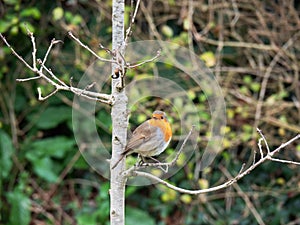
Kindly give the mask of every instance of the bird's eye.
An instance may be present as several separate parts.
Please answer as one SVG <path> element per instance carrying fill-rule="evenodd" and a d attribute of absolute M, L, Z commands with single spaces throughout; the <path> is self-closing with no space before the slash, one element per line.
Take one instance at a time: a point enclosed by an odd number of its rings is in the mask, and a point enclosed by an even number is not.
<path fill-rule="evenodd" d="M 161 116 L 161 119 L 164 119 L 164 116 Z"/>

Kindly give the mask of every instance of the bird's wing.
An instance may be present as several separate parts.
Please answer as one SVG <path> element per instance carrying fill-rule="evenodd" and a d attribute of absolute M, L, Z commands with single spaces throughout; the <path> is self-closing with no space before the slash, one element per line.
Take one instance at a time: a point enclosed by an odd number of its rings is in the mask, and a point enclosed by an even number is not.
<path fill-rule="evenodd" d="M 155 127 L 151 126 L 150 125 L 148 121 L 147 121 L 143 123 L 135 129 L 130 140 L 128 141 L 125 152 L 123 153 L 127 154 L 131 149 L 138 149 L 142 144 L 150 139 L 155 135 L 156 129 Z"/>

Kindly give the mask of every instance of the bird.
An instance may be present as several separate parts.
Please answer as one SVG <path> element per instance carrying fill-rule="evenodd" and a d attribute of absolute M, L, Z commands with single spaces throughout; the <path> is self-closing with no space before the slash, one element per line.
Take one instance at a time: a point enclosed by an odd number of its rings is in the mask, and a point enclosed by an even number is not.
<path fill-rule="evenodd" d="M 113 170 L 124 157 L 133 153 L 137 153 L 141 156 L 143 161 L 143 157 L 150 157 L 158 155 L 162 153 L 167 147 L 171 140 L 172 136 L 172 131 L 171 126 L 165 113 L 166 112 L 156 110 L 152 114 L 152 118 L 144 122 L 135 129 L 125 148 L 124 152 L 122 152 L 120 158 L 112 167 Z"/>

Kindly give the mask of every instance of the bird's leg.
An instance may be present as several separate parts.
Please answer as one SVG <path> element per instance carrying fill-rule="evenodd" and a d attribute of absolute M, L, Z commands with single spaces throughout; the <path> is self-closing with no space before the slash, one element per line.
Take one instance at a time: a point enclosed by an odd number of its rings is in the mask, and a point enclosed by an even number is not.
<path fill-rule="evenodd" d="M 150 156 L 149 158 L 156 162 L 157 163 L 162 163 L 160 161 Z"/>
<path fill-rule="evenodd" d="M 168 166 L 167 164 L 165 169 L 160 165 L 157 167 L 160 168 L 163 172 L 167 173 L 168 171 Z M 162 163 L 158 160 L 150 156 L 149 158 L 150 158 L 158 164 L 160 164 Z"/>
<path fill-rule="evenodd" d="M 146 159 L 144 158 L 146 157 L 141 156 L 140 166 L 141 164 L 141 166 L 145 163 L 147 163 Z"/>
<path fill-rule="evenodd" d="M 134 166 L 137 167 L 139 167 L 141 163 L 140 157 L 141 157 L 139 153 L 137 159 L 137 160 Z"/>
<path fill-rule="evenodd" d="M 146 161 L 144 157 L 139 154 L 138 153 L 138 158 L 136 163 L 136 167 L 142 166 L 145 162 L 146 164 Z"/>

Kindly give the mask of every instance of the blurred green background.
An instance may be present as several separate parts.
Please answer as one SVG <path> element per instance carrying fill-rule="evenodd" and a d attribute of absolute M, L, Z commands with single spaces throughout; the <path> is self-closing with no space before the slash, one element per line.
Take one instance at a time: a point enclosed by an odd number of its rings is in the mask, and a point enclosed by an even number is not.
<path fill-rule="evenodd" d="M 174 42 L 194 51 L 215 74 L 225 96 L 226 105 L 227 125 L 224 129 L 225 136 L 220 153 L 211 166 L 199 172 L 193 159 L 178 173 L 170 179 L 171 183 L 183 188 L 194 189 L 211 187 L 226 181 L 229 175 L 237 174 L 243 162 L 248 162 L 251 152 L 257 148 L 256 125 L 263 131 L 272 149 L 295 136 L 300 130 L 300 34 L 300 3 L 292 0 L 216 1 L 158 0 L 154 1 L 142 1 L 136 20 L 131 41 L 157 39 Z M 109 224 L 109 183 L 92 169 L 85 161 L 78 150 L 72 130 L 72 93 L 61 92 L 43 102 L 37 100 L 37 87 L 41 87 L 44 94 L 51 93 L 53 87 L 41 80 L 18 83 L 16 79 L 34 76 L 11 53 L 1 40 L 0 49 L 0 172 L 0 224 L 20 225 L 35 224 L 78 224 L 82 225 Z M 298 166 L 267 162 L 230 188 L 213 193 L 196 196 L 181 194 L 160 185 L 141 187 L 126 187 L 126 224 L 192 225 L 207 224 L 300 224 L 300 170 Z M 94 60 L 89 53 L 68 38 L 67 31 L 71 30 L 83 41 L 102 56 L 107 56 L 98 43 L 111 48 L 111 2 L 98 0 L 34 1 L 5 0 L 0 2 L 0 31 L 17 52 L 31 63 L 31 43 L 23 24 L 35 34 L 38 51 L 37 56 L 42 58 L 53 37 L 64 42 L 55 46 L 49 57 L 48 64 L 58 77 L 68 83 L 73 76 L 74 85 Z M 208 134 L 207 126 L 210 116 L 205 96 L 191 86 L 189 91 L 190 97 L 197 107 L 201 121 L 200 137 L 198 141 L 199 150 L 193 158 L 201 156 L 201 149 L 205 148 Z M 130 121 L 131 129 L 149 117 L 153 109 L 162 104 L 159 98 L 149 98 L 133 109 Z M 99 105 L 95 116 L 103 139 L 110 140 L 111 125 L 109 108 Z M 127 83 L 142 76 L 152 76 L 158 67 L 151 63 L 128 72 Z M 279 153 L 279 157 L 300 162 L 300 145 L 298 141 Z M 176 136 L 180 134 L 178 124 L 173 120 L 174 139 L 165 154 L 169 154 L 177 143 Z M 131 6 L 128 1 L 125 22 L 127 26 Z M 173 119 L 175 115 L 170 107 L 167 114 Z M 262 102 L 260 115 L 258 109 L 260 95 Z M 167 70 L 172 74 L 172 67 L 162 67 Z"/>

